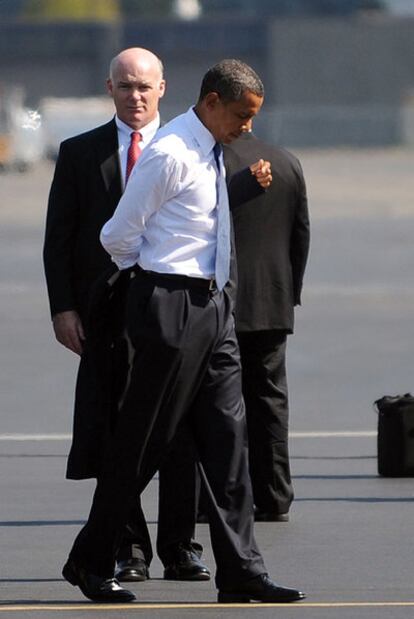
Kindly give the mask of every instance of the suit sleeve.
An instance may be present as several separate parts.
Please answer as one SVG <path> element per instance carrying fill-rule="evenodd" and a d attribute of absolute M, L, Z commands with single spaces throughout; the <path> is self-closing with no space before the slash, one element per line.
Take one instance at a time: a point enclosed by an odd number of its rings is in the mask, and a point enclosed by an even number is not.
<path fill-rule="evenodd" d="M 74 160 L 69 151 L 68 144 L 62 143 L 60 148 L 49 196 L 46 223 L 46 228 L 43 253 L 44 264 L 50 307 L 51 315 L 64 311 L 77 309 L 74 288 L 74 252 L 79 224 L 79 211 L 77 189 L 77 185 L 75 181 Z"/>
<path fill-rule="evenodd" d="M 254 176 L 251 173 L 250 168 L 247 167 L 231 175 L 227 182 L 228 189 L 230 210 L 232 210 L 244 203 L 255 198 L 265 192 Z"/>
<path fill-rule="evenodd" d="M 294 223 L 292 230 L 290 248 L 290 256 L 292 268 L 294 299 L 294 305 L 301 305 L 301 293 L 303 284 L 303 280 L 309 251 L 310 241 L 310 229 L 306 186 L 302 169 L 299 162 L 297 162 L 297 205 Z"/>

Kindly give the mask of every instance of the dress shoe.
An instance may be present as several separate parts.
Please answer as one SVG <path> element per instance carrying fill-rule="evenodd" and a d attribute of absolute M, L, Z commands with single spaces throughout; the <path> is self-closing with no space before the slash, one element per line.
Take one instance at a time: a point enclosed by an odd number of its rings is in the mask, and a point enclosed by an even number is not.
<path fill-rule="evenodd" d="M 206 565 L 203 564 L 198 555 L 191 546 L 191 544 L 179 544 L 174 554 L 173 560 L 165 567 L 164 574 L 164 579 L 169 580 L 192 581 L 206 581 L 210 579 L 210 572 Z"/>
<path fill-rule="evenodd" d="M 130 602 L 136 599 L 135 595 L 132 592 L 122 588 L 116 579 L 112 578 L 106 578 L 89 573 L 83 568 L 75 564 L 70 558 L 63 568 L 62 575 L 68 582 L 74 586 L 78 586 L 84 595 L 88 598 L 93 601 L 111 603 L 121 603 Z"/>
<path fill-rule="evenodd" d="M 147 580 L 149 577 L 149 571 L 147 565 L 143 559 L 131 558 L 124 560 L 118 561 L 115 572 L 116 579 L 120 582 L 141 582 Z"/>
<path fill-rule="evenodd" d="M 287 588 L 279 585 L 270 580 L 267 574 L 262 574 L 249 580 L 233 590 L 219 590 L 218 595 L 218 602 L 223 603 L 248 603 L 252 600 L 259 601 L 266 603 L 285 603 L 297 601 L 305 598 L 307 596 L 302 592 L 291 588 Z"/>
<path fill-rule="evenodd" d="M 267 512 L 256 508 L 254 518 L 255 522 L 289 522 L 289 512 L 284 513 L 274 512 Z"/>

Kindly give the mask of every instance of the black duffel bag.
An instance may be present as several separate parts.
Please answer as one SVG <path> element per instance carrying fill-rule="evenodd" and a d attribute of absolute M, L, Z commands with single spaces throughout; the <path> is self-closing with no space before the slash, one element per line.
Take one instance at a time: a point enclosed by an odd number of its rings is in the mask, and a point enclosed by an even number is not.
<path fill-rule="evenodd" d="M 378 435 L 377 439 L 378 469 L 379 475 L 387 477 L 409 477 L 414 476 L 414 396 L 409 393 L 403 395 L 391 396 L 386 395 L 375 401 L 374 405 L 378 413 Z"/>

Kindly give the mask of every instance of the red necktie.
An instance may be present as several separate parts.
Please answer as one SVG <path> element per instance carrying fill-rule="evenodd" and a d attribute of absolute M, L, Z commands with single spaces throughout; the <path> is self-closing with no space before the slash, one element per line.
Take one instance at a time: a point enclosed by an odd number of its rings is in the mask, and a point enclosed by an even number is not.
<path fill-rule="evenodd" d="M 128 149 L 127 156 L 126 175 L 125 184 L 127 183 L 128 179 L 133 168 L 141 153 L 141 149 L 139 143 L 142 139 L 141 133 L 137 132 L 131 132 L 131 138 L 130 145 Z"/>

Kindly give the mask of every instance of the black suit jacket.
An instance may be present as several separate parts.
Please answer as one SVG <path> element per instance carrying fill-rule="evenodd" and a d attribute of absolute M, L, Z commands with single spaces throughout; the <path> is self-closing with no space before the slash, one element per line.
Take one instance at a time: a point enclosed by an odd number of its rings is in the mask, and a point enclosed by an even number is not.
<path fill-rule="evenodd" d="M 78 374 L 75 402 L 73 440 L 68 462 L 67 477 L 76 479 L 96 476 L 99 472 L 115 411 L 114 405 L 126 372 L 126 352 L 121 338 L 117 347 L 112 344 L 123 324 L 123 300 L 128 274 L 119 279 L 118 289 L 122 294 L 110 295 L 109 309 L 100 316 L 99 328 L 91 324 L 90 307 L 95 295 L 96 282 L 107 278 L 118 270 L 100 243 L 99 236 L 102 227 L 113 214 L 122 193 L 118 148 L 117 128 L 114 119 L 104 125 L 65 141 L 61 144 L 49 197 L 44 248 L 44 262 L 51 314 L 69 310 L 78 311 L 87 334 Z M 107 313 L 111 313 L 111 321 L 107 320 Z"/>
<path fill-rule="evenodd" d="M 236 310 L 236 327 L 238 331 L 251 331 L 275 329 L 293 332 L 294 324 L 294 305 L 300 304 L 303 278 L 309 249 L 309 222 L 305 182 L 299 161 L 291 153 L 267 144 L 250 133 L 244 133 L 235 141 L 224 148 L 224 158 L 228 177 L 261 158 L 271 161 L 273 182 L 267 191 L 232 210 L 236 248 L 238 279 Z"/>
<path fill-rule="evenodd" d="M 51 314 L 69 310 L 77 310 L 85 322 L 92 283 L 111 265 L 110 257 L 100 244 L 99 234 L 102 227 L 111 217 L 121 196 L 122 191 L 119 164 L 117 131 L 114 118 L 109 123 L 80 135 L 64 141 L 61 145 L 49 197 L 44 248 L 44 263 L 49 296 Z"/>

